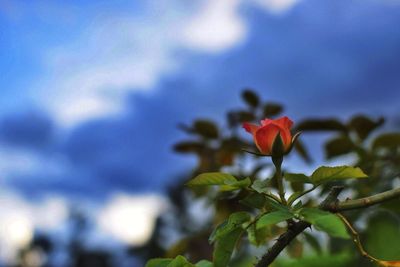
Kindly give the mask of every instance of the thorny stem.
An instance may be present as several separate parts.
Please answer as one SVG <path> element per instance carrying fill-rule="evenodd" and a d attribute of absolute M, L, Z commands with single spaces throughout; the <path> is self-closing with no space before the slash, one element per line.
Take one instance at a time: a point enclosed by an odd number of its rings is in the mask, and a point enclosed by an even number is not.
<path fill-rule="evenodd" d="M 353 237 L 353 240 L 356 245 L 362 256 L 366 258 L 372 262 L 379 264 L 380 261 L 367 253 L 363 247 L 361 242 L 360 237 L 358 233 L 351 224 L 342 214 L 338 213 L 337 214 L 340 218 L 346 225 L 350 231 Z"/>

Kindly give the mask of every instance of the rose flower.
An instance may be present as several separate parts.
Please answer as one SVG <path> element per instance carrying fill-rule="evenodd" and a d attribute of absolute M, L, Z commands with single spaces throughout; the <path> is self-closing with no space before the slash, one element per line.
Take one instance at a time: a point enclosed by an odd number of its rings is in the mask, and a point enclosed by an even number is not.
<path fill-rule="evenodd" d="M 243 123 L 243 128 L 248 132 L 252 134 L 256 145 L 260 152 L 265 155 L 272 155 L 278 147 L 279 153 L 283 155 L 287 153 L 291 150 L 293 142 L 292 135 L 290 129 L 294 123 L 286 116 L 275 120 L 271 119 L 265 119 L 261 121 L 261 125 L 257 125 L 249 123 Z"/>

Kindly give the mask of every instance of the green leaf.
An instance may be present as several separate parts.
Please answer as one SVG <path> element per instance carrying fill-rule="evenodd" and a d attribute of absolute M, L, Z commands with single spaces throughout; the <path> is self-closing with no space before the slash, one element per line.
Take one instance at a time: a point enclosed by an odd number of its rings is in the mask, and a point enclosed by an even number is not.
<path fill-rule="evenodd" d="M 216 228 L 214 230 L 211 234 L 209 238 L 209 240 L 211 243 L 220 238 L 228 234 L 238 228 L 242 228 L 242 224 L 246 223 L 246 222 L 250 221 L 251 217 L 249 213 L 245 212 L 235 212 L 230 215 L 228 219 L 221 224 Z"/>
<path fill-rule="evenodd" d="M 256 118 L 255 114 L 253 112 L 241 110 L 236 110 L 238 111 L 232 111 L 227 114 L 228 124 L 229 122 L 230 127 L 234 127 L 238 125 L 240 123 L 254 121 Z"/>
<path fill-rule="evenodd" d="M 329 212 L 323 211 L 319 209 L 315 208 L 304 208 L 300 210 L 299 215 L 305 220 L 314 225 L 316 229 L 323 231 L 334 237 L 343 238 L 347 239 L 349 236 L 345 225 L 339 217 Z"/>
<path fill-rule="evenodd" d="M 145 266 L 146 267 L 167 267 L 173 260 L 174 259 L 164 258 L 155 258 L 157 259 L 152 259 L 147 262 Z"/>
<path fill-rule="evenodd" d="M 360 168 L 356 167 L 345 166 L 341 166 L 331 167 L 323 166 L 315 170 L 311 176 L 311 181 L 315 184 L 320 184 L 325 182 L 344 179 L 357 178 L 366 178 L 368 177 Z"/>
<path fill-rule="evenodd" d="M 294 216 L 295 215 L 288 211 L 278 210 L 280 211 L 274 211 L 266 214 L 261 217 L 257 220 L 256 227 L 258 229 L 271 225 L 273 225 L 286 220 L 293 218 Z"/>
<path fill-rule="evenodd" d="M 193 131 L 198 134 L 206 138 L 212 138 L 210 139 L 218 138 L 218 134 L 219 135 L 217 126 L 212 122 L 207 120 L 196 120 L 193 125 Z"/>
<path fill-rule="evenodd" d="M 289 208 L 288 207 L 269 198 L 266 198 L 267 203 L 274 209 L 280 211 L 284 211 L 288 212 L 289 210 Z"/>
<path fill-rule="evenodd" d="M 255 190 L 256 192 L 261 193 L 269 193 L 269 182 L 271 182 L 267 179 L 265 180 L 255 180 L 251 186 L 251 188 Z"/>
<path fill-rule="evenodd" d="M 227 267 L 231 257 L 233 251 L 236 245 L 236 244 L 244 230 L 241 228 L 236 228 L 236 229 L 229 233 L 230 234 L 225 235 L 218 239 L 216 243 L 214 248 L 213 257 L 214 267 Z"/>
<path fill-rule="evenodd" d="M 213 267 L 213 263 L 209 261 L 205 260 L 202 260 L 195 264 L 196 267 Z"/>
<path fill-rule="evenodd" d="M 299 123 L 296 128 L 297 131 L 340 131 L 345 132 L 347 131 L 347 127 L 339 121 L 335 119 L 310 119 Z"/>
<path fill-rule="evenodd" d="M 398 132 L 394 133 L 386 133 L 378 136 L 373 142 L 372 147 L 374 150 L 377 149 L 382 148 L 391 149 L 395 148 L 400 147 L 400 133 L 396 133 Z"/>
<path fill-rule="evenodd" d="M 296 173 L 285 173 L 284 176 L 285 179 L 290 182 L 310 183 L 312 183 L 311 178 L 305 175 L 306 174 Z"/>
<path fill-rule="evenodd" d="M 348 136 L 340 136 L 328 141 L 325 145 L 325 150 L 326 158 L 329 159 L 339 156 L 347 154 L 351 152 L 352 152 L 355 147 L 353 143 Z"/>
<path fill-rule="evenodd" d="M 176 144 L 175 144 L 173 148 L 175 152 L 182 153 L 198 153 L 202 150 L 204 149 L 204 144 L 200 143 L 201 142 L 187 141 L 183 141 L 185 142 L 180 142 Z"/>
<path fill-rule="evenodd" d="M 247 89 L 242 92 L 242 97 L 245 102 L 252 107 L 257 107 L 259 104 L 259 98 L 256 93 L 249 89 Z"/>
<path fill-rule="evenodd" d="M 266 102 L 263 109 L 263 113 L 264 117 L 272 117 L 278 115 L 283 111 L 283 107 L 279 104 L 271 102 Z"/>
<path fill-rule="evenodd" d="M 305 190 L 304 187 L 305 184 L 301 182 L 290 182 L 290 187 L 294 193 L 295 192 L 303 191 Z"/>
<path fill-rule="evenodd" d="M 285 173 L 284 175 L 285 179 L 291 182 L 312 183 L 316 185 L 326 182 L 337 180 L 355 178 L 365 178 L 369 177 L 358 167 L 342 166 L 336 166 L 334 167 L 322 166 L 315 170 L 310 177 L 306 175 L 298 173 Z"/>
<path fill-rule="evenodd" d="M 220 190 L 223 191 L 227 191 L 236 190 L 241 188 L 245 188 L 249 186 L 251 183 L 250 177 L 249 179 L 247 176 L 247 178 L 237 181 L 232 182 L 230 181 L 225 182 L 226 185 L 221 186 Z"/>
<path fill-rule="evenodd" d="M 269 227 L 265 227 L 257 229 L 256 226 L 256 224 L 252 224 L 251 226 L 247 228 L 248 240 L 249 238 L 250 243 L 256 246 L 258 246 L 262 245 L 266 242 L 267 238 L 270 233 L 270 229 Z"/>
<path fill-rule="evenodd" d="M 345 252 L 340 254 L 336 254 L 310 255 L 305 256 L 300 259 L 290 259 L 283 257 L 280 258 L 275 262 L 274 267 L 322 267 L 320 266 L 327 267 L 343 267 L 354 266 L 354 256 L 349 252 Z"/>
<path fill-rule="evenodd" d="M 228 183 L 232 183 L 237 182 L 236 178 L 231 175 L 226 173 L 214 172 L 211 172 L 207 173 L 203 173 L 197 176 L 191 180 L 186 184 L 189 186 L 197 186 L 216 185 L 225 185 Z"/>
<path fill-rule="evenodd" d="M 303 205 L 303 204 L 301 200 L 297 202 L 292 208 L 292 210 L 296 212 L 297 211 L 304 206 Z"/>
<path fill-rule="evenodd" d="M 299 192 L 294 192 L 288 199 L 288 203 L 291 203 L 301 195 L 303 194 L 303 191 Z"/>
<path fill-rule="evenodd" d="M 254 208 L 260 209 L 264 207 L 266 203 L 265 195 L 264 197 L 262 194 L 252 192 L 243 199 L 239 201 L 240 203 L 249 207 Z"/>
<path fill-rule="evenodd" d="M 185 257 L 179 255 L 172 261 L 166 266 L 169 267 L 195 267 L 194 265 L 187 261 Z"/>
<path fill-rule="evenodd" d="M 369 134 L 375 129 L 380 126 L 384 123 L 384 119 L 383 118 L 379 118 L 379 119 L 375 121 L 372 119 L 363 115 L 357 115 L 351 119 L 349 123 L 349 127 L 355 131 L 361 140 L 363 140 L 368 137 Z"/>

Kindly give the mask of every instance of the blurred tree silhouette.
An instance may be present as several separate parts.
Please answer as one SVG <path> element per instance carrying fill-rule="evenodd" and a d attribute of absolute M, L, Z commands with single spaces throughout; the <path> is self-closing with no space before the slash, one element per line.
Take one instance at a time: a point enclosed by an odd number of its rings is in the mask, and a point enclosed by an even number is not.
<path fill-rule="evenodd" d="M 65 244 L 54 244 L 51 238 L 43 234 L 37 233 L 29 245 L 20 251 L 17 264 L 11 267 L 60 267 L 60 263 L 55 263 L 50 260 L 53 255 L 55 245 L 61 246 L 65 246 L 64 249 L 68 256 L 67 265 L 69 267 L 112 267 L 113 257 L 112 252 L 95 249 L 89 249 L 84 246 L 86 238 L 86 235 L 89 229 L 87 217 L 84 212 L 76 208 L 72 207 L 70 213 L 69 222 L 71 229 L 69 241 Z"/>

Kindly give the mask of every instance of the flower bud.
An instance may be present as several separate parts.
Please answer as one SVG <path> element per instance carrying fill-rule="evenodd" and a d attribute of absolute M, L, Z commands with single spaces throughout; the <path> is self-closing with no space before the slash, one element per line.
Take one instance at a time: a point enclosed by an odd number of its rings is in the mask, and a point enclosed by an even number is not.
<path fill-rule="evenodd" d="M 255 143 L 260 152 L 264 155 L 281 157 L 289 152 L 293 146 L 293 142 L 298 135 L 295 135 L 293 139 L 291 134 L 290 129 L 293 123 L 287 116 L 275 120 L 269 119 L 265 119 L 261 121 L 261 125 L 257 125 L 248 123 L 243 123 L 243 128 L 248 132 L 252 134 Z"/>

